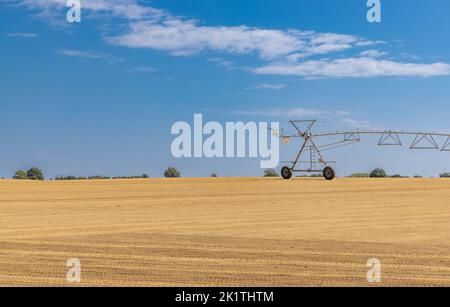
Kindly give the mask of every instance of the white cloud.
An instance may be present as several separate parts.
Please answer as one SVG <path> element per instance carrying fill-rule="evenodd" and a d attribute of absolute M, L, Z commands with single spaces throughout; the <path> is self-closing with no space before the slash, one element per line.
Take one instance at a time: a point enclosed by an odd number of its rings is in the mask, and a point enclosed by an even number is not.
<path fill-rule="evenodd" d="M 64 49 L 65 50 L 61 50 L 57 51 L 57 54 L 69 57 L 82 58 L 82 59 L 95 60 L 102 60 L 110 64 L 115 64 L 119 63 L 124 62 L 124 60 L 116 57 L 104 54 L 97 53 L 95 52 L 78 50 Z"/>
<path fill-rule="evenodd" d="M 260 59 L 270 63 L 264 66 L 250 70 L 258 74 L 297 75 L 307 78 L 382 77 L 428 77 L 450 75 L 450 65 L 445 63 L 422 64 L 418 63 L 405 63 L 392 60 L 380 60 L 385 53 L 374 50 L 363 51 L 359 57 L 343 58 L 330 58 L 333 54 L 364 47 L 387 43 L 380 40 L 369 40 L 353 35 L 334 33 L 320 33 L 312 31 L 287 30 L 258 28 L 242 25 L 234 26 L 204 25 L 198 21 L 173 15 L 166 11 L 147 6 L 136 0 L 90 0 L 82 2 L 85 15 L 94 17 L 105 16 L 123 19 L 121 26 L 122 32 L 118 34 L 114 33 L 105 36 L 105 40 L 109 43 L 130 48 L 140 48 L 160 51 L 179 56 L 188 56 L 205 52 L 241 55 L 257 55 Z M 47 12 L 57 9 L 66 9 L 66 0 L 19 0 L 19 5 L 25 6 Z M 231 66 L 231 62 L 217 61 L 216 63 L 225 67 Z M 319 57 L 325 55 L 329 57 L 310 60 L 306 58 L 314 56 Z"/>
<path fill-rule="evenodd" d="M 216 63 L 217 65 L 229 68 L 233 66 L 235 64 L 232 61 L 226 60 L 222 58 L 210 58 L 209 61 L 213 63 Z"/>
<path fill-rule="evenodd" d="M 384 52 L 376 50 L 368 50 L 360 53 L 361 58 L 362 57 L 375 58 L 382 57 L 388 55 L 388 52 Z"/>
<path fill-rule="evenodd" d="M 356 46 L 361 47 L 365 47 L 379 45 L 387 44 L 387 42 L 379 40 L 374 41 L 372 40 L 363 40 L 365 41 L 360 41 L 356 43 Z"/>
<path fill-rule="evenodd" d="M 286 86 L 286 84 L 260 84 L 250 89 L 259 90 L 281 90 L 285 88 Z"/>
<path fill-rule="evenodd" d="M 62 50 L 58 51 L 58 54 L 71 57 L 75 57 L 89 59 L 99 59 L 103 58 L 103 56 L 99 54 L 91 52 L 75 50 Z"/>
<path fill-rule="evenodd" d="M 351 48 L 357 43 L 365 41 L 355 36 L 349 35 L 345 35 L 333 33 L 327 33 L 323 34 L 319 32 L 318 34 L 314 34 L 311 40 L 311 45 L 306 51 L 306 55 L 312 55 L 325 54 L 335 52 L 343 51 Z"/>
<path fill-rule="evenodd" d="M 166 51 L 174 55 L 190 55 L 202 52 L 209 51 L 236 54 L 256 54 L 264 60 L 270 60 L 288 57 L 295 59 L 316 55 L 322 55 L 342 51 L 353 48 L 359 42 L 365 42 L 365 40 L 351 35 L 328 33 L 318 33 L 310 31 L 284 30 L 279 30 L 256 28 L 245 26 L 228 27 L 222 26 L 200 26 L 197 21 L 171 17 L 165 17 L 160 22 L 146 21 L 131 22 L 129 29 L 125 34 L 108 37 L 107 41 L 113 44 L 134 48 L 143 48 Z"/>
<path fill-rule="evenodd" d="M 252 71 L 258 74 L 283 75 L 294 75 L 306 77 L 330 77 L 334 78 L 353 77 L 367 78 L 372 77 L 406 77 L 415 76 L 428 77 L 450 75 L 450 65 L 445 63 L 421 64 L 406 63 L 368 58 L 346 58 L 334 60 L 314 60 L 297 63 L 282 63 L 270 64 L 266 66 L 254 69 Z"/>
<path fill-rule="evenodd" d="M 276 117 L 293 118 L 309 118 L 330 117 L 328 116 L 335 117 L 340 117 L 345 116 L 351 113 L 344 111 L 325 111 L 316 109 L 294 108 L 275 108 L 273 109 L 268 109 L 252 111 L 238 111 L 235 113 L 239 115 L 262 116 Z"/>
<path fill-rule="evenodd" d="M 38 37 L 38 34 L 34 33 L 27 33 L 21 32 L 17 32 L 15 33 L 9 33 L 8 36 L 9 37 L 27 38 L 33 38 Z"/>
<path fill-rule="evenodd" d="M 127 19 L 129 22 L 127 31 L 122 35 L 106 37 L 110 43 L 133 48 L 145 48 L 170 52 L 173 55 L 190 55 L 205 51 L 212 51 L 236 54 L 257 54 L 264 59 L 271 59 L 285 57 L 294 54 L 306 56 L 336 52 L 352 48 L 355 44 L 359 43 L 371 45 L 370 42 L 352 35 L 346 35 L 334 33 L 318 33 L 310 31 L 284 30 L 278 30 L 248 27 L 244 25 L 231 27 L 227 26 L 202 26 L 196 21 L 174 16 L 162 10 L 140 5 L 136 0 L 90 0 L 82 3 L 82 10 Z M 21 0 L 21 5 L 44 10 L 65 7 L 66 0 Z"/>
<path fill-rule="evenodd" d="M 251 28 L 245 26 L 229 27 L 218 27 L 198 26 L 195 21 L 175 19 L 164 20 L 160 23 L 156 23 L 145 21 L 131 23 L 129 32 L 123 35 L 108 38 L 108 41 L 114 44 L 134 48 L 143 48 L 167 51 L 174 55 L 190 55 L 205 51 L 215 51 L 234 54 L 247 54 L 256 53 L 262 58 L 267 59 L 271 59 L 283 56 L 301 48 L 304 43 L 295 36 L 282 31 Z"/>
<path fill-rule="evenodd" d="M 81 0 L 83 11 L 87 11 L 106 14 L 114 17 L 118 17 L 132 20 L 151 19 L 156 20 L 167 14 L 162 10 L 157 9 L 150 7 L 141 5 L 135 0 Z M 52 9 L 57 9 L 66 8 L 67 0 L 19 0 L 19 5 L 37 9 L 49 14 Z"/>

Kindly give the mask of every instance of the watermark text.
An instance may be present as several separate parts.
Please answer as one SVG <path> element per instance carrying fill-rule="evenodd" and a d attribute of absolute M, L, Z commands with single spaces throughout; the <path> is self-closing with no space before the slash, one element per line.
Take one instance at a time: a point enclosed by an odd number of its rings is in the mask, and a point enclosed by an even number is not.
<path fill-rule="evenodd" d="M 203 123 L 203 118 L 202 114 L 195 114 L 193 129 L 188 122 L 178 122 L 173 125 L 171 131 L 172 135 L 178 135 L 173 141 L 171 147 L 172 157 L 180 158 L 261 158 L 260 166 L 265 169 L 278 167 L 279 162 L 279 137 L 270 131 L 279 131 L 279 122 L 273 122 L 269 123 L 265 122 L 250 122 L 246 123 L 240 122 L 227 122 L 224 127 L 220 122 L 213 122 Z"/>

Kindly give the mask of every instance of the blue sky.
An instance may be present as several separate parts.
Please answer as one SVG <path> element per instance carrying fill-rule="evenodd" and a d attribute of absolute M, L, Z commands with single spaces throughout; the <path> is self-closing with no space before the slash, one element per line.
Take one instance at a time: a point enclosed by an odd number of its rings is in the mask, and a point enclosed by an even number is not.
<path fill-rule="evenodd" d="M 178 167 L 184 176 L 209 176 L 213 171 L 222 176 L 260 175 L 259 160 L 173 159 L 170 152 L 172 124 L 177 121 L 193 121 L 193 113 L 203 113 L 205 121 L 278 121 L 286 128 L 288 119 L 313 118 L 320 120 L 316 130 L 381 128 L 385 129 L 449 131 L 450 97 L 450 1 L 444 0 L 424 1 L 382 0 L 382 23 L 372 24 L 366 21 L 366 0 L 314 1 L 171 0 L 157 1 L 113 0 L 82 0 L 82 23 L 68 24 L 63 0 L 1 0 L 0 5 L 0 124 L 2 141 L 0 145 L 0 177 L 11 177 L 15 170 L 36 166 L 41 167 L 48 177 L 56 175 L 132 175 L 145 173 L 158 178 L 167 166 Z M 336 170 L 341 175 L 383 166 L 391 173 L 434 175 L 450 170 L 450 153 L 418 152 L 397 148 L 377 148 L 376 139 L 366 138 L 363 143 L 327 154 L 330 160 L 337 160 Z M 295 149 L 295 143 L 281 150 L 284 159 L 291 159 Z"/>

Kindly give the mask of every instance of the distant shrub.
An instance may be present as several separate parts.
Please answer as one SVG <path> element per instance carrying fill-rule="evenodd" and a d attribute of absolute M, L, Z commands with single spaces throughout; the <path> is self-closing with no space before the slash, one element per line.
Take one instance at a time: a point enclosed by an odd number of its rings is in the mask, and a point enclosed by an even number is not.
<path fill-rule="evenodd" d="M 20 180 L 27 180 L 29 179 L 26 171 L 21 170 L 17 170 L 19 171 L 16 171 L 14 176 L 13 179 Z"/>
<path fill-rule="evenodd" d="M 145 174 L 144 175 L 138 176 L 129 176 L 113 177 L 113 178 L 105 176 L 91 176 L 87 177 L 81 176 L 82 177 L 72 176 L 57 176 L 56 175 L 55 180 L 59 181 L 63 181 L 82 180 L 100 180 L 119 179 L 132 179 L 149 178 L 149 176 Z"/>
<path fill-rule="evenodd" d="M 112 179 L 136 179 L 149 178 L 149 176 L 147 175 L 143 175 L 139 176 L 120 176 L 112 177 Z M 145 177 L 146 176 L 148 177 Z"/>
<path fill-rule="evenodd" d="M 445 172 L 447 173 L 440 174 L 440 178 L 450 178 L 450 173 L 449 172 Z"/>
<path fill-rule="evenodd" d="M 14 177 L 13 175 L 13 179 L 20 180 L 44 180 L 44 176 L 42 171 L 39 169 L 34 167 L 26 171 L 20 170 L 16 171 Z"/>
<path fill-rule="evenodd" d="M 167 178 L 177 178 L 181 177 L 181 176 L 180 172 L 176 169 L 172 167 L 169 167 L 164 173 L 164 177 Z"/>
<path fill-rule="evenodd" d="M 43 172 L 39 168 L 33 167 L 27 171 L 27 175 L 29 180 L 44 180 L 44 176 Z"/>
<path fill-rule="evenodd" d="M 55 180 L 59 181 L 68 180 L 80 180 L 80 177 L 70 176 L 64 176 L 60 175 L 62 176 L 57 176 L 56 175 Z"/>
<path fill-rule="evenodd" d="M 386 172 L 382 169 L 378 168 L 374 170 L 370 173 L 370 177 L 373 178 L 386 178 L 387 176 Z"/>
<path fill-rule="evenodd" d="M 280 177 L 280 175 L 278 173 L 277 174 L 275 170 L 271 169 L 266 169 L 264 172 L 264 177 Z"/>
<path fill-rule="evenodd" d="M 31 168 L 27 171 L 20 170 L 16 171 L 15 175 L 14 175 L 13 179 L 20 180 L 44 180 L 44 175 L 42 171 L 38 168 L 34 167 L 32 168 Z"/>
<path fill-rule="evenodd" d="M 212 173 L 211 176 L 213 178 L 218 178 L 218 174 L 216 173 Z"/>
<path fill-rule="evenodd" d="M 107 180 L 111 179 L 111 177 L 105 176 L 95 175 L 97 176 L 89 176 L 88 179 L 91 180 Z"/>
<path fill-rule="evenodd" d="M 150 178 L 148 174 L 143 174 L 142 177 L 143 179 L 147 179 Z"/>
<path fill-rule="evenodd" d="M 416 175 L 412 178 L 420 179 L 418 178 L 422 178 L 424 177 L 420 175 Z"/>
<path fill-rule="evenodd" d="M 349 176 L 351 178 L 369 178 L 370 176 L 370 174 L 368 173 L 356 173 Z"/>

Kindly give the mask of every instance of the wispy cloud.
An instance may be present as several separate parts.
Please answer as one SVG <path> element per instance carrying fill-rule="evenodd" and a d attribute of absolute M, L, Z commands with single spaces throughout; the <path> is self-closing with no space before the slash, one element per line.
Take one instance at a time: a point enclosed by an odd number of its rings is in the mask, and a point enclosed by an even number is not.
<path fill-rule="evenodd" d="M 327 111 L 315 109 L 295 108 L 276 108 L 272 109 L 267 109 L 252 111 L 240 111 L 234 112 L 238 115 L 262 116 L 267 117 L 293 118 L 310 118 L 331 117 L 329 116 L 336 117 L 340 117 L 350 115 L 350 113 L 345 111 Z"/>
<path fill-rule="evenodd" d="M 103 55 L 91 52 L 76 50 L 69 50 L 65 49 L 67 50 L 61 50 L 57 52 L 58 54 L 71 57 L 75 57 L 89 59 L 99 59 L 103 58 Z"/>
<path fill-rule="evenodd" d="M 9 33 L 8 36 L 8 37 L 15 38 L 13 37 L 22 38 L 34 38 L 38 37 L 38 34 L 34 33 L 17 32 L 13 33 Z"/>
<path fill-rule="evenodd" d="M 372 41 L 374 40 L 364 40 L 356 43 L 356 46 L 361 47 L 373 46 L 378 45 L 382 45 L 387 44 L 387 42 L 380 40 Z"/>
<path fill-rule="evenodd" d="M 219 58 L 215 57 L 217 58 L 212 58 L 208 59 L 210 62 L 215 63 L 220 66 L 228 68 L 232 67 L 234 64 L 233 62 L 222 58 Z"/>
<path fill-rule="evenodd" d="M 251 88 L 253 90 L 281 90 L 285 88 L 286 86 L 286 84 L 261 84 Z"/>
<path fill-rule="evenodd" d="M 256 74 L 273 75 L 293 75 L 307 77 L 315 77 L 342 78 L 349 77 L 353 78 L 386 77 L 408 77 L 412 76 L 427 77 L 441 76 L 450 75 L 450 65 L 445 63 L 421 64 L 407 63 L 369 58 L 342 58 L 344 59 L 330 60 L 326 59 L 322 60 L 313 60 L 297 63 L 279 63 L 271 64 L 251 70 Z"/>
<path fill-rule="evenodd" d="M 96 13 L 94 17 L 105 16 L 107 17 L 122 18 L 130 20 L 140 20 L 144 19 L 151 20 L 157 20 L 161 18 L 166 14 L 163 10 L 157 9 L 139 4 L 137 0 L 89 0 L 85 1 L 82 1 L 82 7 L 84 12 Z M 67 0 L 17 0 L 18 5 L 21 6 L 39 10 L 47 16 L 53 16 L 53 10 L 67 9 Z"/>
<path fill-rule="evenodd" d="M 354 45 L 365 40 L 355 36 L 339 34 L 318 33 L 309 31 L 264 29 L 245 26 L 228 27 L 222 26 L 200 26 L 197 21 L 177 18 L 171 16 L 163 19 L 157 23 L 145 20 L 130 23 L 129 31 L 121 35 L 108 37 L 107 41 L 113 44 L 134 48 L 143 48 L 166 51 L 173 55 L 186 56 L 208 51 L 235 54 L 257 54 L 261 59 L 268 60 L 279 59 L 285 57 L 302 57 L 332 53 L 349 49 L 356 46 Z"/>
<path fill-rule="evenodd" d="M 360 55 L 361 57 L 376 58 L 385 56 L 389 54 L 388 52 L 384 52 L 376 50 L 367 50 L 360 53 Z"/>
<path fill-rule="evenodd" d="M 115 64 L 123 62 L 125 60 L 113 56 L 94 52 L 90 51 L 75 50 L 69 49 L 63 49 L 65 50 L 61 50 L 57 51 L 57 54 L 69 57 L 79 58 L 91 60 L 102 60 L 110 64 Z"/>
<path fill-rule="evenodd" d="M 375 46 L 388 43 L 380 40 L 370 40 L 354 35 L 335 33 L 324 33 L 291 29 L 286 30 L 253 27 L 245 25 L 235 26 L 203 26 L 199 21 L 173 15 L 167 11 L 147 6 L 136 0 L 91 0 L 83 2 L 83 11 L 95 18 L 105 16 L 123 19 L 122 30 L 119 34 L 113 33 L 104 36 L 105 41 L 112 44 L 129 48 L 138 48 L 161 51 L 176 56 L 189 56 L 202 53 L 212 53 L 242 55 L 254 55 L 266 63 L 249 70 L 257 74 L 295 75 L 307 78 L 343 78 L 406 77 L 429 77 L 450 75 L 450 65 L 446 63 L 411 63 L 379 59 L 386 53 L 374 49 L 361 52 L 358 57 L 342 57 L 342 52 L 370 46 Z M 46 12 L 65 9 L 66 0 L 19 0 L 20 5 Z M 233 64 L 224 60 L 215 62 L 225 67 Z M 313 56 L 319 59 L 308 59 Z"/>
<path fill-rule="evenodd" d="M 90 0 L 83 3 L 83 11 L 122 18 L 128 20 L 128 29 L 122 35 L 110 36 L 106 38 L 108 42 L 115 44 L 132 48 L 143 48 L 166 51 L 174 55 L 190 55 L 206 51 L 224 52 L 234 54 L 257 54 L 261 58 L 268 60 L 287 56 L 295 53 L 304 56 L 323 54 L 345 50 L 353 47 L 357 44 L 371 45 L 371 41 L 360 38 L 356 36 L 333 33 L 318 33 L 311 31 L 264 29 L 246 26 L 201 26 L 198 21 L 175 16 L 163 10 L 145 6 L 134 0 Z M 65 8 L 66 0 L 21 0 L 19 4 L 32 8 L 46 11 Z"/>
<path fill-rule="evenodd" d="M 157 71 L 157 69 L 153 67 L 142 66 L 140 67 L 136 67 L 136 70 L 142 72 L 149 73 L 153 73 Z"/>
<path fill-rule="evenodd" d="M 251 28 L 245 26 L 233 27 L 216 27 L 198 26 L 195 20 L 168 19 L 156 24 L 152 22 L 143 21 L 130 24 L 130 31 L 126 34 L 114 37 L 109 37 L 108 41 L 114 44 L 134 48 L 143 48 L 167 51 L 174 55 L 190 55 L 206 51 L 215 51 L 236 54 L 244 54 L 257 53 L 261 57 L 267 59 L 274 58 L 291 53 L 301 47 L 300 42 L 290 35 L 277 30 L 263 30 Z"/>

